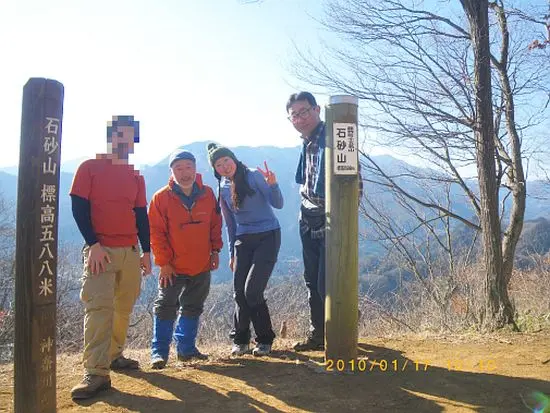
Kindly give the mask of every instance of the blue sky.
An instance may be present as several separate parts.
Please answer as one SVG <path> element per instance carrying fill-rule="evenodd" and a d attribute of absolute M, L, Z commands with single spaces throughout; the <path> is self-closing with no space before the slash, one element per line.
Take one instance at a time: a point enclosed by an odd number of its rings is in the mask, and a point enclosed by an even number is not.
<path fill-rule="evenodd" d="M 47 0 L 0 0 L 0 119 L 3 134 L 0 167 L 17 164 L 19 149 L 22 89 L 29 77 L 48 77 L 63 82 L 65 92 L 62 156 L 64 160 L 93 156 L 105 150 L 105 123 L 115 114 L 133 114 L 141 123 L 141 141 L 132 160 L 138 165 L 152 164 L 165 157 L 176 147 L 200 140 L 214 140 L 230 146 L 247 145 L 295 146 L 301 142 L 287 119 L 284 106 L 290 92 L 311 88 L 295 79 L 289 67 L 297 60 L 295 46 L 321 56 L 320 41 L 336 41 L 316 22 L 323 17 L 323 0 L 266 0 L 262 2 L 246 4 L 246 0 Z M 372 154 L 389 153 L 415 164 L 416 159 L 367 143 L 363 148 Z M 320 105 L 325 105 L 329 97 L 314 89 Z M 425 0 L 435 1 L 448 7 L 450 0 Z M 543 0 L 527 0 L 540 5 Z"/>
<path fill-rule="evenodd" d="M 3 134 L 0 167 L 18 163 L 22 89 L 29 77 L 49 77 L 64 83 L 65 93 L 62 158 L 68 160 L 105 151 L 105 127 L 112 114 L 133 114 L 141 123 L 141 142 L 136 148 L 135 163 L 153 163 L 165 156 L 176 147 L 193 141 L 212 139 L 227 145 L 264 145 L 293 146 L 299 144 L 297 134 L 287 120 L 284 105 L 289 94 L 304 86 L 291 75 L 289 68 L 295 56 L 293 43 L 310 46 L 316 44 L 320 27 L 314 19 L 322 14 L 321 2 L 313 0 L 278 0 L 246 5 L 242 0 L 115 0 L 78 1 L 71 0 L 1 0 L 0 5 L 0 55 L 2 59 L 0 82 L 0 109 Z M 320 94 L 318 103 L 325 104 L 328 98 Z"/>

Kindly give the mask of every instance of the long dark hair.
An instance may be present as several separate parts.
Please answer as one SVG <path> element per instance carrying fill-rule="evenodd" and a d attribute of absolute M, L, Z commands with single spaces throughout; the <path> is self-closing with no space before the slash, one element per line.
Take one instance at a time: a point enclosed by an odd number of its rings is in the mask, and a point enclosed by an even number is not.
<path fill-rule="evenodd" d="M 238 161 L 236 163 L 237 167 L 235 173 L 231 182 L 231 198 L 234 205 L 235 209 L 239 209 L 241 206 L 246 196 L 251 196 L 255 194 L 255 192 L 248 183 L 247 177 L 249 170 L 242 162 Z"/>

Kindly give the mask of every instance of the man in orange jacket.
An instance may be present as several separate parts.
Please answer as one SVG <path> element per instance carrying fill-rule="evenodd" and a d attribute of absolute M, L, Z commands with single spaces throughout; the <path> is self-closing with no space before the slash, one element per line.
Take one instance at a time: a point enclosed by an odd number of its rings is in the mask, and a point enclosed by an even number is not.
<path fill-rule="evenodd" d="M 151 233 L 151 246 L 155 263 L 160 267 L 159 292 L 154 305 L 154 319 L 151 367 L 155 369 L 163 369 L 167 363 L 172 334 L 176 342 L 178 360 L 207 359 L 206 355 L 202 354 L 195 345 L 200 316 L 210 288 L 211 271 L 217 269 L 219 264 L 219 252 L 223 245 L 221 237 L 222 218 L 212 188 L 202 184 L 202 176 L 196 173 L 196 160 L 191 152 L 179 149 L 168 158 L 171 175 L 168 184 L 153 195 L 148 213 Z"/>

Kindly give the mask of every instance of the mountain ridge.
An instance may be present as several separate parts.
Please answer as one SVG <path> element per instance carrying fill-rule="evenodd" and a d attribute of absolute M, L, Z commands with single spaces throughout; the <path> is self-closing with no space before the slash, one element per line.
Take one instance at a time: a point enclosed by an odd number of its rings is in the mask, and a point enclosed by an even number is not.
<path fill-rule="evenodd" d="M 299 187 L 294 178 L 301 146 L 283 148 L 269 145 L 255 147 L 245 146 L 230 147 L 240 161 L 248 166 L 254 168 L 266 161 L 277 176 L 285 202 L 284 209 L 274 211 L 281 225 L 282 241 L 278 264 L 275 271 L 275 276 L 301 272 L 301 247 L 299 237 L 298 214 L 300 202 Z M 60 176 L 60 196 L 59 239 L 61 243 L 82 244 L 82 238 L 73 220 L 69 192 L 74 172 L 67 171 L 76 166 L 78 160 L 72 160 L 62 165 Z M 152 194 L 167 184 L 170 173 L 168 161 L 171 150 L 167 155 L 157 162 L 140 168 L 146 182 L 147 198 L 150 201 Z M 202 174 L 204 183 L 210 186 L 217 192 L 218 183 L 209 164 L 206 147 L 210 141 L 198 141 L 178 147 L 193 152 L 197 160 L 197 171 Z M 388 190 L 381 187 L 375 187 L 367 178 L 364 193 L 382 204 L 399 220 L 400 207 L 394 203 Z M 388 155 L 381 155 L 372 157 L 376 162 L 393 173 L 405 170 L 411 173 L 429 173 L 430 169 L 417 167 Z M 5 168 L 0 168 L 0 193 L 15 206 L 17 186 L 17 175 L 7 172 Z M 536 196 L 528 198 L 526 220 L 548 216 L 547 212 L 550 208 L 550 200 Z M 371 241 L 360 240 L 360 255 L 364 260 L 369 256 L 382 254 L 382 247 Z M 214 281 L 226 281 L 232 278 L 226 264 L 228 260 L 227 249 L 223 249 L 220 268 L 214 275 Z M 459 212 L 472 215 L 469 205 L 459 191 L 452 193 Z M 538 193 L 546 188 L 546 183 L 533 181 L 528 185 L 529 193 Z M 410 191 L 418 190 L 408 178 L 399 178 L 400 182 Z M 360 224 L 363 229 L 367 228 L 367 224 L 362 218 Z M 369 178 L 368 171 L 363 171 L 364 177 Z M 227 240 L 224 227 L 224 242 Z"/>

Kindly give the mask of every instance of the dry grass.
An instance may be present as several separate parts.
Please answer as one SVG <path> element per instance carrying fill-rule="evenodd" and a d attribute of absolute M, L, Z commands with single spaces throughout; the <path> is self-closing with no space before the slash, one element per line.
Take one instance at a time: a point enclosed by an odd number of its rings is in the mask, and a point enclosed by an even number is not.
<path fill-rule="evenodd" d="M 406 283 L 401 289 L 381 299 L 372 299 L 367 296 L 360 297 L 360 309 L 363 315 L 360 321 L 360 336 L 392 336 L 396 334 L 429 332 L 439 334 L 479 332 L 484 305 L 483 284 L 484 275 L 480 268 L 473 266 L 454 276 L 451 286 L 452 292 L 447 300 L 438 303 L 433 297 L 433 291 L 437 291 L 438 285 L 434 283 L 428 283 L 428 287 L 416 281 Z M 521 332 L 536 332 L 550 329 L 550 262 L 541 260 L 538 265 L 527 271 L 514 270 L 509 286 L 509 295 L 516 311 L 516 322 Z"/>

